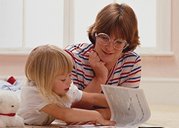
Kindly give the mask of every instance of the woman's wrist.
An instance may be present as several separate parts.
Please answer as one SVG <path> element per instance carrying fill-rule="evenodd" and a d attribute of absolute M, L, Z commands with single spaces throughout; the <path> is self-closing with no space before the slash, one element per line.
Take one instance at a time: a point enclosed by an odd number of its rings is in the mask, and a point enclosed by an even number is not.
<path fill-rule="evenodd" d="M 97 77 L 94 77 L 92 81 L 90 83 L 84 90 L 84 91 L 89 92 L 93 92 L 100 93 L 101 91 L 101 84 L 105 84 L 106 80 L 106 79 L 101 78 Z"/>
<path fill-rule="evenodd" d="M 99 85 L 107 83 L 106 82 L 107 78 L 99 77 L 94 77 L 94 79 L 93 79 L 95 83 L 98 83 Z"/>

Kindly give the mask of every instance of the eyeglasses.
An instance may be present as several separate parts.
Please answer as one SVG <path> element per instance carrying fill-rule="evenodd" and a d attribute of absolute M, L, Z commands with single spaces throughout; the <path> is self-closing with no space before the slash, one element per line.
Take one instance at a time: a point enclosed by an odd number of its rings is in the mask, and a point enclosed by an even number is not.
<path fill-rule="evenodd" d="M 111 40 L 111 38 L 109 37 L 110 36 L 104 33 L 97 33 L 99 34 L 95 33 L 95 37 L 101 40 L 102 44 L 105 45 L 109 45 L 110 41 L 112 42 L 113 41 L 114 43 L 113 47 L 115 48 L 113 49 L 121 50 L 122 49 L 126 49 L 124 48 L 128 47 L 129 44 L 128 44 L 126 40 L 120 39 L 116 39 L 115 41 Z"/>

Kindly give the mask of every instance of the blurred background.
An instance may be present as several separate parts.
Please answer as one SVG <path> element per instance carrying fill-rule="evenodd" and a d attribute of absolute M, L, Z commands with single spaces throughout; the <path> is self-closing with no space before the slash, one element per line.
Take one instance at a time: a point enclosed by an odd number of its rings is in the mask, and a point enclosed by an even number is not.
<path fill-rule="evenodd" d="M 24 67 L 27 56 L 31 49 L 41 44 L 54 44 L 62 48 L 72 43 L 76 43 L 85 42 L 90 43 L 87 36 L 88 27 L 93 23 L 98 12 L 106 5 L 113 2 L 124 3 L 129 4 L 135 12 L 138 20 L 138 23 L 141 46 L 135 50 L 140 54 L 142 59 L 142 79 L 140 87 L 144 89 L 147 98 L 150 103 L 153 104 L 179 105 L 179 51 L 179 25 L 178 27 L 179 19 L 179 0 L 152 0 L 148 1 L 140 0 L 70 0 L 0 0 L 0 79 L 6 79 L 10 76 L 14 76 L 16 78 L 24 78 Z"/>

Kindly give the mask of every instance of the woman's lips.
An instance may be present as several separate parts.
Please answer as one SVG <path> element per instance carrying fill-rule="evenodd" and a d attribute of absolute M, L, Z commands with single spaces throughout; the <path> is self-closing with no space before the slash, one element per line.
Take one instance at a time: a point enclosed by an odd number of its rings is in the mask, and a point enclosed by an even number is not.
<path fill-rule="evenodd" d="M 102 52 L 106 55 L 112 55 L 114 53 L 110 53 L 103 50 Z"/>

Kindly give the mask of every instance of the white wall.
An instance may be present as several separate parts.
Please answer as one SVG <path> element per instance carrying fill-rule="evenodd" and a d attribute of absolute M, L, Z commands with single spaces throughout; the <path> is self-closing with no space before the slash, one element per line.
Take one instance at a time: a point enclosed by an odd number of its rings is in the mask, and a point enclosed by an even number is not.
<path fill-rule="evenodd" d="M 148 102 L 150 103 L 148 104 L 154 104 L 175 105 L 179 105 L 179 79 L 170 78 L 166 79 L 160 78 L 162 79 L 156 78 L 149 78 L 145 79 L 145 78 L 141 81 L 140 88 L 144 88 L 144 92 Z"/>

